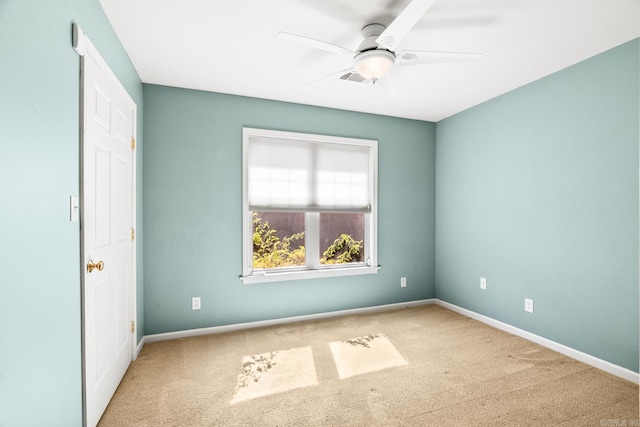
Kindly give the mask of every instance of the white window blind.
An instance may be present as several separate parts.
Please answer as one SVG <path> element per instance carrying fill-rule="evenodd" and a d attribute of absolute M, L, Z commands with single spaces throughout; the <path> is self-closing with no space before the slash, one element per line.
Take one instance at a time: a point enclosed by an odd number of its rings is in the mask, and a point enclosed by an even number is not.
<path fill-rule="evenodd" d="M 248 135 L 246 146 L 248 207 L 252 211 L 351 212 L 370 212 L 373 201 L 373 184 L 374 159 L 370 142 L 366 143 L 344 139 L 344 143 L 309 139 L 285 138 L 281 137 L 279 132 L 272 132 L 275 136 L 263 135 Z"/>

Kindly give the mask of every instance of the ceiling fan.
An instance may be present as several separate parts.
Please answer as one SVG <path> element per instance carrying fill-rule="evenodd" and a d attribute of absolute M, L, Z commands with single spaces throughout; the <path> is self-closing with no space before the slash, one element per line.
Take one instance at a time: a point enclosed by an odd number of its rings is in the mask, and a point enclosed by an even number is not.
<path fill-rule="evenodd" d="M 331 74 L 320 79 L 305 88 L 309 90 L 324 82 L 349 73 L 355 73 L 362 77 L 361 81 L 369 82 L 374 84 L 378 83 L 392 98 L 397 96 L 393 82 L 389 73 L 394 64 L 401 66 L 410 66 L 441 62 L 456 62 L 476 60 L 482 58 L 483 54 L 473 53 L 406 50 L 396 50 L 405 37 L 436 0 L 412 0 L 406 7 L 391 23 L 388 27 L 377 23 L 371 23 L 362 28 L 361 33 L 364 39 L 355 51 L 323 41 L 299 35 L 283 32 L 278 33 L 276 40 L 295 43 L 309 47 L 351 57 L 353 61 L 351 67 Z"/>

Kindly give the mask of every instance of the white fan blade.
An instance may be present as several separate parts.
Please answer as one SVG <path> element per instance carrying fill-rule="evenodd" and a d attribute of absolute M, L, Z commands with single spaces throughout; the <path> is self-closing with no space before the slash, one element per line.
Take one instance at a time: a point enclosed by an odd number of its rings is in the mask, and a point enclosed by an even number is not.
<path fill-rule="evenodd" d="M 401 66 L 409 66 L 435 63 L 456 62 L 466 62 L 479 60 L 483 58 L 483 54 L 474 53 L 456 52 L 421 51 L 412 51 L 406 50 L 401 52 L 397 57 L 397 62 Z"/>
<path fill-rule="evenodd" d="M 390 73 L 386 75 L 386 76 L 376 81 L 375 84 L 380 86 L 381 89 L 391 98 L 396 98 L 398 97 L 393 79 Z"/>
<path fill-rule="evenodd" d="M 302 91 L 306 92 L 311 91 L 323 84 L 329 81 L 336 80 L 343 75 L 349 72 L 353 72 L 353 68 L 349 68 L 332 73 L 317 80 L 302 88 Z"/>
<path fill-rule="evenodd" d="M 356 53 L 345 48 L 326 42 L 290 33 L 283 32 L 279 32 L 276 37 L 277 40 L 299 44 L 304 46 L 339 54 L 345 55 L 353 57 Z"/>
<path fill-rule="evenodd" d="M 424 14 L 433 4 L 436 0 L 413 0 L 380 35 L 376 40 L 379 46 L 391 51 L 395 51 L 407 34 Z"/>

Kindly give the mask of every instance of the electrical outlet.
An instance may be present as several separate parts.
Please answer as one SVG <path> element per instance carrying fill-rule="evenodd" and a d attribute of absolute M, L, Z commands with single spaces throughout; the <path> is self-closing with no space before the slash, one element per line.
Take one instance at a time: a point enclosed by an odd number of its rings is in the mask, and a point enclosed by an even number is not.
<path fill-rule="evenodd" d="M 534 301 L 531 299 L 525 298 L 525 310 L 526 312 L 533 313 L 534 311 Z"/>
<path fill-rule="evenodd" d="M 486 282 L 486 278 L 482 277 L 480 279 L 480 288 L 484 290 L 486 290 L 487 283 Z"/>
<path fill-rule="evenodd" d="M 201 298 L 199 297 L 193 297 L 192 300 L 192 310 L 200 310 L 201 306 Z"/>
<path fill-rule="evenodd" d="M 401 285 L 401 287 L 406 287 L 406 277 L 401 277 L 400 283 Z"/>

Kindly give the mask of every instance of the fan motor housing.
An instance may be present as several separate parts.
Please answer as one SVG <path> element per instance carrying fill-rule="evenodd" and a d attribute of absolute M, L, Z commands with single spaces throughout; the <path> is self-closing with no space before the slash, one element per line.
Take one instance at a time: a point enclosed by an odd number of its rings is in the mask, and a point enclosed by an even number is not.
<path fill-rule="evenodd" d="M 376 42 L 376 40 L 382 33 L 386 28 L 383 24 L 372 23 L 367 25 L 361 29 L 361 33 L 364 39 L 359 46 L 357 50 L 359 52 L 363 52 L 369 50 L 378 49 L 378 45 Z"/>

